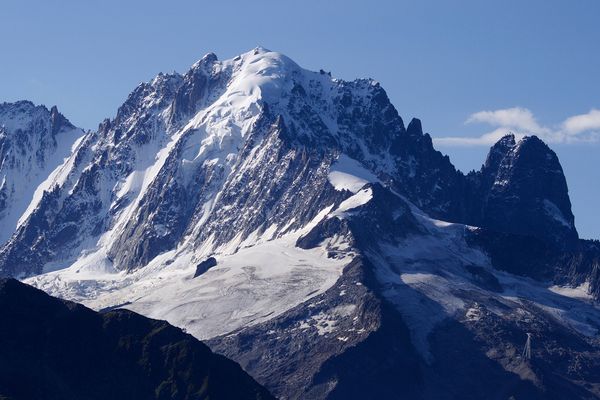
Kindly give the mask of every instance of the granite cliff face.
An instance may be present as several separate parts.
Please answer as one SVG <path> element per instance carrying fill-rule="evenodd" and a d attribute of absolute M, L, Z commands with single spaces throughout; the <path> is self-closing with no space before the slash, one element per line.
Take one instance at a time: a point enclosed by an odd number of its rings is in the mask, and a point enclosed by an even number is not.
<path fill-rule="evenodd" d="M 578 238 L 570 203 L 567 185 L 560 163 L 555 153 L 536 136 L 526 137 L 517 143 L 513 136 L 506 136 L 493 146 L 480 174 L 482 194 L 481 211 L 481 226 L 501 232 L 532 236 L 549 241 L 557 245 L 574 245 Z"/>
<path fill-rule="evenodd" d="M 161 75 L 136 87 L 112 120 L 105 120 L 96 132 L 87 132 L 48 181 L 0 250 L 0 275 L 20 276 L 45 291 L 99 309 L 124 307 L 154 318 L 166 319 L 239 362 L 248 372 L 280 398 L 389 398 L 400 392 L 414 398 L 590 398 L 600 394 L 598 331 L 600 314 L 594 303 L 600 288 L 598 244 L 578 239 L 564 176 L 556 154 L 534 135 L 520 139 L 508 135 L 493 146 L 481 170 L 464 175 L 436 149 L 416 118 L 406 126 L 381 86 L 373 80 L 342 81 L 322 72 L 308 72 L 284 55 L 259 48 L 223 62 L 209 53 L 184 74 Z M 528 333 L 534 335 L 533 358 L 520 355 Z"/>

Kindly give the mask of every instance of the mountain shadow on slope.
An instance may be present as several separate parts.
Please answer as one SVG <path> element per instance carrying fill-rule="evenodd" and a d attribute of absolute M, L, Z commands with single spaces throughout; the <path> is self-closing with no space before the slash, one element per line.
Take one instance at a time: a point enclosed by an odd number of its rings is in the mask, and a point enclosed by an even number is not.
<path fill-rule="evenodd" d="M 211 352 L 209 348 L 189 335 L 163 321 L 152 320 L 126 310 L 116 310 L 101 314 L 74 303 L 56 299 L 39 290 L 12 279 L 0 279 L 0 397 L 14 400 L 25 399 L 89 400 L 100 399 L 241 399 L 263 400 L 273 399 L 266 389 L 259 385 L 234 362 Z"/>

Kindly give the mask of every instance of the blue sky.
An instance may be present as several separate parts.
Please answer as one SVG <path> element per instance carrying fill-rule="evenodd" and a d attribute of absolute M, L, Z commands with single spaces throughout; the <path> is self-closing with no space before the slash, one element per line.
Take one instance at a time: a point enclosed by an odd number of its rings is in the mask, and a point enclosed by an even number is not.
<path fill-rule="evenodd" d="M 341 78 L 372 77 L 380 81 L 406 122 L 413 116 L 421 118 L 425 129 L 438 139 L 437 144 L 463 170 L 478 168 L 484 159 L 490 141 L 507 130 L 523 134 L 533 131 L 548 141 L 561 159 L 569 184 L 577 226 L 582 238 L 600 238 L 600 215 L 596 205 L 600 192 L 599 144 L 600 118 L 599 76 L 600 2 L 589 0 L 572 2 L 547 0 L 505 1 L 311 1 L 124 1 L 104 0 L 100 2 L 65 0 L 60 2 L 3 0 L 0 13 L 0 101 L 27 99 L 50 106 L 54 104 L 77 125 L 94 129 L 103 118 L 114 116 L 116 109 L 139 82 L 149 80 L 159 72 L 184 71 L 204 54 L 212 50 L 223 60 L 260 45 L 286 54 L 307 69 L 324 69 Z"/>

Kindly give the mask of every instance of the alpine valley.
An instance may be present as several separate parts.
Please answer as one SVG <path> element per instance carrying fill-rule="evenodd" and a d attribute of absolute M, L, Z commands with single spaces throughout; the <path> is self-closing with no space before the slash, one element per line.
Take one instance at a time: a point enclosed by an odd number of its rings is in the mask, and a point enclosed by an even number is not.
<path fill-rule="evenodd" d="M 595 399 L 600 397 L 600 242 L 578 239 L 563 170 L 555 153 L 536 136 L 506 136 L 493 146 L 480 170 L 462 174 L 434 146 L 416 118 L 406 126 L 379 83 L 368 78 L 349 82 L 333 78 L 329 73 L 307 71 L 280 53 L 258 48 L 224 62 L 208 53 L 184 74 L 161 74 L 135 88 L 114 116 L 89 133 L 75 127 L 56 110 L 26 102 L 0 104 L 0 276 L 15 277 L 52 295 L 104 312 L 122 308 L 175 325 L 242 366 L 254 379 L 279 399 Z"/>

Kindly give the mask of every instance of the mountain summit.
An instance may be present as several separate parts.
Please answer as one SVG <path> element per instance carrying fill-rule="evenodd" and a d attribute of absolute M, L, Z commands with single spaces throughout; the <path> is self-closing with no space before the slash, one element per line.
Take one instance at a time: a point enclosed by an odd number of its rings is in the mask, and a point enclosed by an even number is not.
<path fill-rule="evenodd" d="M 595 337 L 600 327 L 600 315 L 592 301 L 600 286 L 597 270 L 600 251 L 596 243 L 578 240 L 564 176 L 556 154 L 536 137 L 505 137 L 494 146 L 481 170 L 465 175 L 455 169 L 448 157 L 436 151 L 420 120 L 414 119 L 406 126 L 379 83 L 369 79 L 342 81 L 322 72 L 307 71 L 282 54 L 259 48 L 222 62 L 211 52 L 184 74 L 162 74 L 136 88 L 112 118 L 84 136 L 58 170 L 50 176 L 0 251 L 0 274 L 21 277 L 52 294 L 82 302 L 92 308 L 125 307 L 151 317 L 165 319 L 239 362 L 254 377 L 280 398 L 392 398 L 403 392 L 412 398 L 490 398 L 500 386 L 504 397 L 595 396 L 599 358 Z M 530 360 L 518 356 L 529 333 L 533 340 Z"/>

